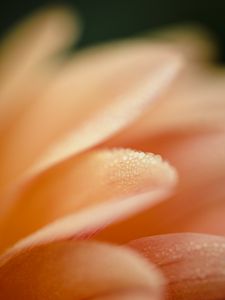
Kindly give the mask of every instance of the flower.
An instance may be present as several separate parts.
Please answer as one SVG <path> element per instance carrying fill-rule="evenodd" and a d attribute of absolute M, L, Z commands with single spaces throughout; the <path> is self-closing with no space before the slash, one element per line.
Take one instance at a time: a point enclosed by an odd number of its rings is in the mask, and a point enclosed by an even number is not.
<path fill-rule="evenodd" d="M 0 181 L 1 204 L 0 209 L 0 299 L 109 299 L 189 299 L 222 300 L 225 296 L 225 241 L 224 237 L 225 187 L 225 137 L 224 130 L 225 100 L 224 71 L 208 63 L 214 52 L 203 37 L 183 31 L 165 33 L 151 39 L 147 37 L 117 42 L 80 51 L 73 55 L 65 55 L 64 47 L 69 46 L 73 37 L 79 37 L 78 25 L 72 31 L 72 20 L 67 11 L 55 10 L 42 12 L 29 20 L 8 37 L 1 48 L 0 65 L 0 136 L 1 140 L 0 159 L 1 168 Z"/>

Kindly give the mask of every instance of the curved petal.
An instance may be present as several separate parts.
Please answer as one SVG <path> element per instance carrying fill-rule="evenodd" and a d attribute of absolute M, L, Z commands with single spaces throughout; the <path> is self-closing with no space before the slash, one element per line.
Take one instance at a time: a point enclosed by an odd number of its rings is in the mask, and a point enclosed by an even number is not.
<path fill-rule="evenodd" d="M 225 135 L 224 131 L 225 127 L 224 118 L 225 113 L 224 88 L 224 72 L 206 69 L 203 64 L 193 68 L 194 63 L 190 62 L 191 67 L 186 68 L 181 76 L 164 97 L 137 122 L 127 130 L 122 132 L 105 144 L 109 146 L 125 146 L 137 148 L 143 151 L 151 151 L 159 153 L 176 167 L 180 176 L 179 184 L 176 195 L 159 205 L 131 219 L 114 226 L 99 234 L 98 238 L 114 241 L 125 241 L 146 235 L 183 231 L 194 231 L 224 235 L 225 190 L 224 186 L 225 174 Z"/>
<path fill-rule="evenodd" d="M 196 129 L 199 130 L 218 129 L 225 128 L 224 118 L 225 108 L 225 103 L 224 99 L 225 91 L 225 75 L 224 68 L 215 65 L 209 64 L 208 60 L 216 57 L 216 43 L 205 31 L 200 28 L 193 28 L 186 26 L 160 31 L 151 37 L 155 44 L 163 45 L 168 48 L 170 47 L 185 57 L 186 63 L 176 80 L 162 96 L 160 100 L 153 106 L 149 107 L 141 117 L 132 126 L 129 130 L 124 130 L 113 138 L 109 145 L 121 145 L 126 146 L 132 143 L 133 140 L 140 140 L 147 139 L 158 134 L 177 132 L 184 130 Z"/>
<path fill-rule="evenodd" d="M 175 195 L 158 205 L 145 211 L 140 214 L 106 229 L 97 236 L 100 239 L 111 241 L 122 242 L 148 235 L 174 232 L 187 231 L 201 232 L 225 235 L 225 222 L 224 218 L 225 206 L 225 190 L 224 186 L 225 176 L 225 154 L 224 150 L 225 144 L 225 133 L 205 134 L 196 134 L 189 132 L 188 134 L 159 136 L 154 140 L 144 142 L 140 147 L 142 149 L 151 149 L 160 153 L 177 168 L 179 176 L 179 183 Z"/>
<path fill-rule="evenodd" d="M 158 31 L 151 32 L 149 37 L 160 44 L 162 44 L 167 47 L 169 46 L 175 49 L 180 52 L 187 57 L 189 61 L 199 64 L 199 63 L 203 64 L 213 60 L 218 56 L 218 47 L 216 39 L 211 35 L 209 31 L 199 25 L 183 24 L 176 25 L 168 26 L 163 29 L 160 28 Z"/>
<path fill-rule="evenodd" d="M 136 250 L 158 266 L 164 274 L 167 279 L 169 284 L 168 293 L 168 299 L 179 300 L 179 299 L 196 300 L 202 299 L 209 300 L 223 300 L 225 297 L 225 238 L 216 236 L 193 234 L 170 234 L 160 236 L 148 237 L 128 243 L 131 248 Z"/>
<path fill-rule="evenodd" d="M 155 219 L 161 215 L 167 216 L 165 222 L 158 226 L 150 222 L 149 229 L 159 233 L 183 231 L 193 231 L 225 235 L 225 229 L 224 216 L 225 210 L 225 189 L 224 185 L 225 177 L 225 154 L 224 150 L 225 144 L 225 136 L 224 132 L 211 134 L 192 134 L 191 132 L 188 134 L 163 137 L 158 139 L 158 144 L 155 148 L 171 162 L 178 170 L 180 177 L 180 183 L 178 187 L 176 195 L 169 200 L 165 206 L 160 206 L 155 210 L 150 213 L 155 215 Z"/>
<path fill-rule="evenodd" d="M 19 142 L 19 125 L 24 116 L 45 91 L 53 80 L 55 74 L 59 72 L 61 63 L 59 58 L 56 54 L 65 47 L 73 34 L 71 31 L 71 16 L 65 11 L 56 8 L 56 10 L 46 11 L 34 16 L 18 28 L 2 45 L 0 60 L 0 135 L 1 142 L 0 159 L 3 168 L 2 171 L 7 176 L 16 165 L 18 157 L 17 148 L 15 144 Z M 3 176 L 0 180 L 0 190 L 3 188 L 4 182 Z M 25 140 L 26 149 L 29 153 L 29 142 Z M 10 136 L 14 135 L 15 143 L 12 143 Z M 5 155 L 10 147 L 10 156 Z M 5 157 L 8 162 L 4 163 Z"/>
<path fill-rule="evenodd" d="M 141 118 L 134 123 L 129 129 L 122 131 L 105 145 L 109 146 L 119 146 L 127 147 L 131 145 L 140 143 L 144 140 L 150 139 L 162 134 L 180 133 L 184 131 L 188 131 L 193 130 L 200 131 L 225 130 L 225 120 L 224 116 L 225 112 L 225 72 L 222 70 L 195 66 L 188 69 L 184 69 L 180 76 L 163 97 L 158 101 L 154 107 L 150 107 Z"/>
<path fill-rule="evenodd" d="M 60 218 L 73 214 L 71 225 L 74 229 L 73 235 L 81 229 L 73 225 L 78 223 L 79 217 L 76 213 L 89 207 L 93 207 L 100 204 L 113 199 L 122 199 L 131 197 L 142 193 L 153 192 L 152 197 L 149 197 L 149 205 L 154 204 L 159 198 L 156 192 L 160 190 L 168 192 L 173 186 L 176 181 L 176 171 L 171 167 L 157 155 L 132 151 L 124 149 L 109 150 L 95 151 L 82 154 L 48 171 L 43 175 L 32 180 L 30 183 L 20 187 L 20 190 L 16 191 L 14 198 L 5 200 L 5 209 L 2 213 L 0 222 L 1 242 L 1 249 L 14 243 L 21 238 Z M 86 219 L 87 227 L 91 227 L 88 223 L 91 219 Z M 141 209 L 143 204 L 140 201 L 139 205 Z M 55 235 L 57 239 L 57 231 L 55 231 Z M 130 205 L 128 201 L 126 206 Z"/>
<path fill-rule="evenodd" d="M 70 13 L 64 9 L 53 9 L 51 10 L 42 11 L 35 15 L 32 15 L 29 19 L 19 26 L 2 42 L 0 56 L 0 95 L 1 99 L 0 104 L 0 134 L 4 130 L 6 126 L 15 119 L 18 113 L 27 108 L 27 105 L 37 97 L 46 85 L 46 81 L 50 80 L 49 75 L 51 74 L 52 60 L 48 60 L 55 54 L 67 46 L 68 42 L 71 42 L 72 36 L 75 36 L 75 30 L 72 30 L 72 19 Z"/>
<path fill-rule="evenodd" d="M 38 173 L 59 162 L 87 148 L 95 145 L 124 127 L 141 114 L 147 105 L 157 98 L 160 93 L 164 91 L 177 73 L 181 60 L 171 51 L 156 47 L 145 41 L 137 41 L 113 45 L 88 51 L 75 57 L 74 62 L 70 61 L 58 75 L 54 82 L 43 97 L 34 103 L 22 118 L 17 122 L 17 126 L 7 135 L 7 139 L 1 148 L 1 182 L 5 185 L 25 173 L 29 177 L 31 173 Z M 17 148 L 17 156 L 13 155 Z"/>
<path fill-rule="evenodd" d="M 163 279 L 160 273 L 152 266 L 132 251 L 119 247 L 91 242 L 80 242 L 68 241 L 55 243 L 27 250 L 13 257 L 9 260 L 4 262 L 0 261 L 0 295 L 1 299 L 13 300 L 32 299 L 38 300 L 45 299 L 59 300 L 103 299 L 115 295 L 114 299 L 125 299 L 124 294 L 139 293 L 140 299 L 146 299 L 147 296 L 154 300 L 161 299 Z"/>

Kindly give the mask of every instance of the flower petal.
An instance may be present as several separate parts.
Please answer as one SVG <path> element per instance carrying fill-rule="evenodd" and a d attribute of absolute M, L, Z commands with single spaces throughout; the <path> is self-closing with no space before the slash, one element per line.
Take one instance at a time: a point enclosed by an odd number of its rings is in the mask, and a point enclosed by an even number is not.
<path fill-rule="evenodd" d="M 50 63 L 52 64 L 52 58 L 49 64 L 48 59 L 68 45 L 68 41 L 71 42 L 72 36 L 75 36 L 75 30 L 72 30 L 72 19 L 68 11 L 60 9 L 42 11 L 31 17 L 12 32 L 1 45 L 0 62 L 0 95 L 1 99 L 0 106 L 0 133 L 6 125 L 13 121 L 18 113 L 29 105 L 32 99 L 37 96 L 46 84 L 49 79 Z"/>
<path fill-rule="evenodd" d="M 44 96 L 32 105 L 11 133 L 7 135 L 7 140 L 1 149 L 1 175 L 0 179 L 5 185 L 25 173 L 28 178 L 33 173 L 38 173 L 59 162 L 101 142 L 131 122 L 142 113 L 146 106 L 157 98 L 159 94 L 165 90 L 177 73 L 180 63 L 180 58 L 170 51 L 153 46 L 147 42 L 136 41 L 108 46 L 101 49 L 90 50 L 85 53 L 76 56 L 73 62 L 70 61 L 58 75 L 54 83 Z M 13 155 L 17 148 L 17 156 Z"/>
<path fill-rule="evenodd" d="M 180 52 L 192 62 L 194 62 L 194 64 L 205 63 L 210 60 L 214 60 L 217 56 L 218 52 L 218 46 L 216 41 L 209 31 L 204 28 L 200 26 L 193 25 L 187 24 L 179 25 L 166 26 L 162 31 L 161 27 L 158 31 L 151 32 L 149 37 L 153 39 L 156 43 L 162 44 L 166 47 L 170 46 Z"/>
<path fill-rule="evenodd" d="M 85 153 L 65 162 L 33 180 L 30 183 L 20 187 L 16 192 L 14 198 L 5 200 L 7 208 L 2 212 L 1 223 L 1 248 L 11 245 L 21 238 L 60 218 L 73 214 L 69 223 L 70 236 L 81 231 L 85 226 L 90 227 L 89 222 L 92 218 L 87 219 L 83 222 L 83 218 L 75 214 L 89 207 L 93 207 L 109 200 L 116 200 L 128 198 L 136 195 L 150 192 L 154 194 L 143 202 L 138 204 L 136 208 L 132 208 L 132 203 L 126 202 L 125 207 L 137 210 L 148 204 L 152 205 L 162 197 L 163 192 L 168 193 L 171 189 L 176 181 L 176 174 L 173 168 L 171 167 L 158 156 L 124 149 L 116 149 L 114 150 L 104 150 Z M 113 207 L 109 213 L 115 214 Z M 64 224 L 63 232 L 68 230 Z M 120 205 L 117 200 L 115 206 Z M 57 239 L 57 230 L 54 235 Z M 100 223 L 102 219 L 98 216 Z M 98 209 L 94 209 L 98 213 Z M 117 214 L 114 218 L 118 218 Z M 112 220 L 112 216 L 108 219 Z"/>
<path fill-rule="evenodd" d="M 129 147 L 133 144 L 137 144 L 152 137 L 162 134 L 181 133 L 179 132 L 194 130 L 199 131 L 224 130 L 225 126 L 225 103 L 224 99 L 225 95 L 225 71 L 206 69 L 197 67 L 184 71 L 177 80 L 171 87 L 167 94 L 158 101 L 154 107 L 150 107 L 141 118 L 128 129 L 121 132 L 105 145 L 110 146 L 118 146 Z"/>
<path fill-rule="evenodd" d="M 179 176 L 179 182 L 175 195 L 169 198 L 158 205 L 147 210 L 138 215 L 105 229 L 104 231 L 98 234 L 98 238 L 109 241 L 122 242 L 148 235 L 174 232 L 187 231 L 201 232 L 225 235 L 225 221 L 224 217 L 225 207 L 225 189 L 224 185 L 225 177 L 225 154 L 224 150 L 225 144 L 225 133 L 206 134 L 190 132 L 187 134 L 158 136 L 155 140 L 146 141 L 139 147 L 142 149 L 156 151 L 161 154 L 177 168 Z"/>
<path fill-rule="evenodd" d="M 115 295 L 123 297 L 125 293 L 138 293 L 146 298 L 147 294 L 152 299 L 156 300 L 161 298 L 163 281 L 161 274 L 152 266 L 132 251 L 119 247 L 91 242 L 80 242 L 68 241 L 55 243 L 27 250 L 13 257 L 9 261 L 1 262 L 0 273 L 0 295 L 1 299 L 13 300 L 32 299 L 66 300 L 97 299 L 106 296 Z"/>
<path fill-rule="evenodd" d="M 156 105 L 150 107 L 145 112 L 143 116 L 133 123 L 131 127 L 120 132 L 106 145 L 120 145 L 124 147 L 130 145 L 133 140 L 143 140 L 161 134 L 179 132 L 192 129 L 196 130 L 221 129 L 225 128 L 224 116 L 225 110 L 225 103 L 224 99 L 225 91 L 225 70 L 217 65 L 208 64 L 207 60 L 215 56 L 215 42 L 201 29 L 191 31 L 191 28 L 176 28 L 175 26 L 174 30 L 169 29 L 158 33 L 152 40 L 155 44 L 164 45 L 164 47 L 170 47 L 182 55 L 187 62 L 182 69 L 175 81 L 161 97 L 160 101 L 157 101 Z"/>
<path fill-rule="evenodd" d="M 168 293 L 168 299 L 179 300 L 183 299 L 190 300 L 197 300 L 201 299 L 208 300 L 223 300 L 225 296 L 225 238 L 216 236 L 193 234 L 170 234 L 160 236 L 148 237 L 134 241 L 129 244 L 131 248 L 136 250 L 158 266 L 162 271 L 167 279 L 169 284 Z"/>

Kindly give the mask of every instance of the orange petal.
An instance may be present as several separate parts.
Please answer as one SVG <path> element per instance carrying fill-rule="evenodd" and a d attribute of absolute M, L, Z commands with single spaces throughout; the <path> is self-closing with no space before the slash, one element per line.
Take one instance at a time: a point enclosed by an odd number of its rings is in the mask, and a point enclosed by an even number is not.
<path fill-rule="evenodd" d="M 171 167 L 158 156 L 124 149 L 116 149 L 88 152 L 76 157 L 48 171 L 20 188 L 13 199 L 6 199 L 6 206 L 9 205 L 2 213 L 1 224 L 1 248 L 10 245 L 19 239 L 60 218 L 64 217 L 69 214 L 75 214 L 71 219 L 72 235 L 81 230 L 80 228 L 76 227 L 79 219 L 76 213 L 81 210 L 114 199 L 128 198 L 132 196 L 148 192 L 153 192 L 152 197 L 149 197 L 149 205 L 153 204 L 160 198 L 156 191 L 165 191 L 167 194 L 176 181 L 176 174 L 173 168 Z M 57 239 L 57 231 L 54 231 L 54 232 Z M 140 208 L 144 205 L 139 203 Z M 86 219 L 87 224 L 90 219 Z M 145 206 L 148 205 L 144 200 Z M 128 201 L 126 206 L 130 205 Z"/>
<path fill-rule="evenodd" d="M 1 262 L 0 273 L 0 299 L 15 300 L 33 299 L 37 300 L 48 299 L 60 300 L 102 299 L 115 296 L 113 299 L 125 299 L 124 295 L 130 293 L 139 294 L 141 299 L 146 299 L 147 295 L 152 299 L 156 300 L 161 298 L 162 288 L 164 281 L 160 273 L 152 266 L 132 251 L 119 247 L 91 242 L 80 242 L 69 241 L 65 242 L 60 242 L 26 250 L 7 261 Z"/>
<path fill-rule="evenodd" d="M 190 300 L 197 300 L 201 299 L 208 300 L 223 300 L 225 297 L 225 238 L 216 236 L 193 234 L 171 234 L 167 235 L 148 237 L 134 241 L 129 244 L 131 248 L 136 250 L 158 266 L 164 274 L 167 279 L 169 284 L 168 293 L 168 299 L 179 300 L 183 299 Z"/>
<path fill-rule="evenodd" d="M 177 73 L 180 63 L 180 59 L 170 51 L 153 46 L 145 41 L 129 42 L 90 50 L 79 55 L 60 72 L 51 88 L 46 92 L 45 96 L 34 104 L 18 122 L 16 127 L 7 135 L 7 139 L 1 148 L 1 180 L 4 185 L 24 173 L 28 176 L 32 173 L 37 173 L 75 154 L 104 140 L 131 122 L 143 112 L 147 105 L 156 99 L 159 94 L 165 90 Z M 17 156 L 13 155 L 17 148 Z"/>

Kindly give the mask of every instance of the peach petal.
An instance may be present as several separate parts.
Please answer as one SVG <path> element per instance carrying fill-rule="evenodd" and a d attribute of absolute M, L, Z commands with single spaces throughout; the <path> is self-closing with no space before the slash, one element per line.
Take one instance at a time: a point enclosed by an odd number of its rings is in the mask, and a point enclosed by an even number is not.
<path fill-rule="evenodd" d="M 202 299 L 207 300 L 223 300 L 225 296 L 225 238 L 216 236 L 193 234 L 171 234 L 167 235 L 148 237 L 138 240 L 130 242 L 129 245 L 132 249 L 135 249 L 159 267 L 167 279 L 169 284 L 168 293 L 168 299 L 179 300 L 179 299 L 196 300 Z"/>
<path fill-rule="evenodd" d="M 200 64 L 205 63 L 209 60 L 212 60 L 216 58 L 218 53 L 218 46 L 216 41 L 206 29 L 200 26 L 187 24 L 182 25 L 176 25 L 168 26 L 164 29 L 159 30 L 154 32 L 151 32 L 149 37 L 153 39 L 153 41 L 163 45 L 167 47 L 169 46 L 175 49 L 180 52 L 192 62 L 196 64 Z"/>
<path fill-rule="evenodd" d="M 48 233 L 47 236 L 56 238 L 62 230 L 62 235 L 69 230 L 69 235 L 73 235 L 86 227 L 90 227 L 89 223 L 98 221 L 95 216 L 96 211 L 101 225 L 103 217 L 107 222 L 105 211 L 103 216 L 99 218 L 99 209 L 93 207 L 110 200 L 116 200 L 129 198 L 136 195 L 150 192 L 151 194 L 145 201 L 139 203 L 135 200 L 136 205 L 132 209 L 132 202 L 124 201 L 124 209 L 137 210 L 148 204 L 152 205 L 160 199 L 164 193 L 168 193 L 172 188 L 176 181 L 176 171 L 158 156 L 151 154 L 147 154 L 126 149 L 114 149 L 89 152 L 76 157 L 69 161 L 49 171 L 42 176 L 31 181 L 29 185 L 21 187 L 20 193 L 17 192 L 15 198 L 11 200 L 11 206 L 2 213 L 1 224 L 1 248 L 11 245 L 19 239 L 58 219 L 72 214 L 68 221 L 60 221 L 53 226 L 53 233 Z M 88 206 L 90 211 L 87 216 L 93 211 L 93 217 L 81 217 L 77 213 L 87 208 Z M 116 208 L 120 201 L 116 201 L 115 206 L 112 202 L 112 209 L 109 211 L 110 219 L 114 216 Z M 39 238 L 41 239 L 46 235 L 38 234 Z M 67 223 L 62 226 L 61 223 Z M 114 217 L 118 218 L 119 214 Z"/>
<path fill-rule="evenodd" d="M 120 247 L 92 242 L 80 242 L 68 241 L 50 244 L 23 251 L 2 264 L 0 268 L 0 295 L 1 299 L 28 299 L 32 300 L 51 299 L 77 300 L 98 298 L 112 294 L 123 295 L 130 292 L 149 295 L 150 299 L 160 299 L 162 292 L 164 281 L 161 275 L 156 269 L 133 251 Z"/>
<path fill-rule="evenodd" d="M 117 242 L 127 242 L 128 240 L 150 235 L 184 231 L 193 231 L 225 235 L 224 209 L 225 189 L 224 185 L 225 177 L 225 154 L 224 149 L 225 141 L 225 137 L 224 133 L 205 134 L 190 132 L 187 134 L 158 136 L 155 140 L 145 141 L 139 149 L 156 151 L 161 154 L 177 168 L 179 176 L 179 183 L 177 187 L 176 194 L 156 206 L 149 209 L 138 215 L 111 226 L 98 234 L 97 239 Z"/>
<path fill-rule="evenodd" d="M 0 56 L 0 94 L 1 98 L 0 107 L 0 131 L 3 130 L 2 126 L 8 124 L 16 117 L 16 113 L 26 106 L 30 103 L 30 97 L 34 97 L 40 88 L 44 85 L 44 81 L 49 79 L 46 73 L 46 60 L 64 48 L 71 40 L 75 33 L 73 29 L 71 15 L 67 11 L 60 9 L 42 11 L 31 17 L 26 21 L 20 25 L 2 42 Z"/>
<path fill-rule="evenodd" d="M 188 70 L 181 75 L 180 80 L 171 88 L 170 92 L 165 99 L 162 99 L 162 101 L 154 112 L 149 111 L 149 113 L 141 122 L 139 130 L 145 132 L 148 130 L 155 134 L 167 131 L 168 132 L 188 129 L 192 128 L 203 129 L 225 128 L 224 116 L 225 110 L 225 103 L 224 99 L 225 93 L 225 73 L 223 70 L 208 68 L 200 68 L 196 67 Z"/>
<path fill-rule="evenodd" d="M 155 232 L 164 233 L 162 232 L 194 231 L 218 234 L 225 234 L 224 230 L 225 226 L 223 215 L 225 211 L 225 189 L 224 185 L 225 177 L 225 154 L 224 150 L 225 144 L 225 134 L 223 133 L 205 134 L 189 134 L 177 136 L 171 136 L 162 140 L 154 149 L 158 151 L 172 163 L 178 170 L 180 178 L 180 183 L 175 196 L 169 200 L 165 206 L 158 207 L 157 211 L 152 211 L 156 218 L 158 215 L 167 215 L 166 221 L 161 225 L 154 228 Z M 176 214 L 173 214 L 172 211 L 180 211 Z M 154 227 L 150 222 L 149 227 Z"/>
<path fill-rule="evenodd" d="M 158 100 L 156 105 L 152 106 L 127 130 L 120 132 L 107 145 L 113 146 L 120 145 L 125 147 L 132 143 L 133 140 L 143 140 L 161 134 L 193 129 L 202 130 L 215 129 L 225 129 L 224 121 L 225 103 L 224 99 L 225 91 L 225 73 L 223 68 L 205 63 L 208 59 L 216 56 L 215 43 L 201 28 L 194 29 L 190 27 L 173 28 L 168 29 L 152 36 L 152 41 L 156 44 L 163 45 L 168 48 L 170 47 L 185 57 L 187 62 L 177 78 L 177 79 L 162 96 L 159 102 Z"/>
<path fill-rule="evenodd" d="M 70 62 L 57 77 L 52 87 L 48 89 L 45 96 L 34 104 L 17 124 L 16 128 L 7 137 L 7 142 L 3 146 L 1 152 L 1 180 L 5 185 L 23 174 L 28 177 L 32 174 L 38 173 L 63 160 L 99 143 L 130 123 L 141 114 L 146 107 L 162 93 L 174 78 L 178 71 L 180 64 L 180 58 L 170 51 L 156 48 L 147 42 L 136 41 L 132 43 L 123 43 L 88 51 L 75 57 L 74 62 Z M 12 160 L 14 149 L 17 149 L 17 156 Z"/>
<path fill-rule="evenodd" d="M 164 95 L 157 101 L 155 106 L 150 107 L 130 128 L 122 131 L 105 144 L 107 146 L 119 146 L 127 147 L 133 143 L 139 144 L 144 140 L 148 140 L 162 134 L 178 133 L 191 130 L 200 131 L 225 130 L 225 103 L 224 99 L 225 95 L 225 74 L 224 70 L 215 69 L 207 67 L 204 68 L 197 66 L 187 68 L 184 68 L 179 77 Z"/>
<path fill-rule="evenodd" d="M 61 56 L 55 56 L 64 47 L 67 40 L 71 37 L 72 33 L 69 29 L 71 21 L 68 14 L 60 10 L 42 12 L 35 17 L 33 17 L 13 34 L 8 39 L 2 49 L 0 59 L 0 96 L 1 100 L 0 105 L 0 137 L 1 141 L 0 156 L 0 161 L 2 165 L 3 176 L 0 179 L 0 190 L 4 189 L 4 181 L 5 181 L 3 173 L 6 175 L 12 171 L 19 157 L 15 144 L 11 145 L 11 135 L 19 142 L 19 131 L 17 137 L 17 130 L 21 121 L 26 113 L 43 94 L 59 70 L 61 63 Z M 25 140 L 26 149 L 29 153 L 28 143 Z M 5 156 L 10 147 L 10 155 Z M 4 161 L 8 156 L 8 162 Z"/>

